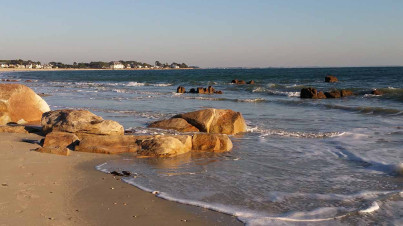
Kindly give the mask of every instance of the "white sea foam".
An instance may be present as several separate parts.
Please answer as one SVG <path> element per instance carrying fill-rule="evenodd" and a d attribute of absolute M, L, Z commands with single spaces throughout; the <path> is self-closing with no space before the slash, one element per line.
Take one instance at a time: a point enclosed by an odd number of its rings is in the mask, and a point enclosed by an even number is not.
<path fill-rule="evenodd" d="M 366 209 L 360 210 L 359 213 L 364 214 L 366 214 L 371 213 L 380 209 L 380 207 L 376 201 L 374 201 L 371 206 Z"/>
<path fill-rule="evenodd" d="M 173 84 L 167 83 L 160 83 L 156 84 L 152 84 L 152 86 L 161 87 L 173 86 L 171 85 Z"/>
<path fill-rule="evenodd" d="M 143 86 L 146 84 L 144 83 L 132 82 L 128 82 L 130 83 L 126 84 L 126 86 L 133 87 L 139 86 Z"/>
<path fill-rule="evenodd" d="M 343 132 L 320 132 L 316 133 L 310 132 L 290 131 L 281 130 L 277 129 L 262 129 L 256 126 L 256 127 L 251 128 L 247 128 L 247 131 L 250 132 L 256 133 L 260 133 L 260 137 L 272 136 L 273 135 L 289 137 L 304 138 L 328 138 L 332 137 L 341 136 L 345 133 Z"/>

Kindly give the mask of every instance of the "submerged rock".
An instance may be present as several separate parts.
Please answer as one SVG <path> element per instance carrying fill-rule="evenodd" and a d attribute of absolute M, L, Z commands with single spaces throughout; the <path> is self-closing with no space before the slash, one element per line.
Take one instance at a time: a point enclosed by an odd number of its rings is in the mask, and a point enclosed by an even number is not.
<path fill-rule="evenodd" d="M 101 117 L 94 114 L 86 110 L 70 110 L 60 110 L 52 111 L 44 113 L 41 122 L 44 132 L 47 133 L 54 131 L 66 132 L 75 133 L 83 133 L 101 135 L 123 135 L 124 131 L 123 126 L 118 123 L 118 122 L 110 120 L 105 120 Z"/>
<path fill-rule="evenodd" d="M 10 122 L 14 122 L 19 124 L 23 124 L 29 122 L 35 122 L 40 121 L 43 113 L 50 111 L 50 109 L 47 103 L 31 89 L 26 86 L 19 84 L 0 84 L 0 125 L 4 125 Z"/>
<path fill-rule="evenodd" d="M 251 80 L 247 82 L 247 84 L 251 84 L 251 85 L 255 84 L 255 81 L 253 80 Z"/>
<path fill-rule="evenodd" d="M 241 85 L 245 84 L 247 83 L 243 80 L 242 80 L 235 79 L 231 81 L 231 83 Z"/>
<path fill-rule="evenodd" d="M 327 92 L 325 92 L 326 97 L 329 98 L 338 98 L 345 97 L 353 95 L 353 92 L 350 90 L 346 90 L 342 89 L 344 90 L 334 90 Z"/>
<path fill-rule="evenodd" d="M 337 77 L 331 75 L 327 75 L 325 78 L 325 82 L 331 83 L 338 82 L 338 81 Z"/>
<path fill-rule="evenodd" d="M 231 150 L 233 146 L 232 142 L 231 141 L 227 135 L 223 134 L 212 134 L 200 133 L 198 134 L 194 134 L 192 140 L 192 149 L 196 151 L 200 151 L 219 152 L 226 152 Z"/>
<path fill-rule="evenodd" d="M 371 93 L 371 94 L 376 95 L 383 95 L 383 92 L 381 90 L 375 89 L 376 90 L 372 90 Z"/>

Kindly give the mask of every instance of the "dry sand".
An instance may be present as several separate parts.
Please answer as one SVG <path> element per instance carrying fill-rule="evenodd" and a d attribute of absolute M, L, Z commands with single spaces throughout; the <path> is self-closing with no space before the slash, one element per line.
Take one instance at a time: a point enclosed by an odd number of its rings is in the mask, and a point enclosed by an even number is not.
<path fill-rule="evenodd" d="M 242 225 L 235 217 L 196 207 L 174 203 L 156 197 L 150 193 L 145 192 L 125 183 L 121 182 L 119 178 L 95 170 L 94 166 L 110 159 L 119 158 L 119 156 L 115 156 L 74 152 L 70 157 L 39 153 L 31 150 L 40 146 L 26 141 L 38 141 L 43 137 L 33 134 L 22 134 L 0 133 L 0 225 Z"/>

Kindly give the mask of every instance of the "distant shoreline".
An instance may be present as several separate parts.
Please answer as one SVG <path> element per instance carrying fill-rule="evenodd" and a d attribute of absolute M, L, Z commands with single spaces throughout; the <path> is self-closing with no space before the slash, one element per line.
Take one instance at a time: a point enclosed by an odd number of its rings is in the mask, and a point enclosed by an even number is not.
<path fill-rule="evenodd" d="M 17 72 L 40 71 L 145 71 L 149 70 L 152 71 L 157 70 L 155 71 L 172 70 L 189 70 L 198 69 L 196 68 L 175 68 L 157 69 L 141 68 L 121 69 L 106 69 L 86 68 L 62 68 L 42 69 L 37 69 L 9 68 L 0 68 L 0 72 Z"/>

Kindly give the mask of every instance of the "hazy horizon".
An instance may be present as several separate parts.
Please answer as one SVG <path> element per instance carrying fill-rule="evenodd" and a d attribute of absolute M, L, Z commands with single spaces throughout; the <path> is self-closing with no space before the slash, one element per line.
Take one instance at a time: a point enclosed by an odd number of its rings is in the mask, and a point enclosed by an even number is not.
<path fill-rule="evenodd" d="M 71 1 L 67 2 L 39 1 L 32 2 L 28 1 L 10 2 L 1 0 L 0 17 L 2 22 L 0 40 L 0 59 L 29 59 L 42 62 L 57 61 L 65 63 L 97 61 L 130 60 L 153 63 L 157 60 L 161 62 L 175 62 L 204 67 L 338 67 L 361 66 L 403 66 L 403 30 L 400 25 L 403 20 L 403 1 L 394 0 L 380 1 L 326 1 L 229 1 L 189 1 L 179 0 L 174 2 L 164 1 Z"/>

